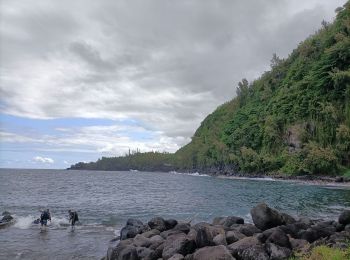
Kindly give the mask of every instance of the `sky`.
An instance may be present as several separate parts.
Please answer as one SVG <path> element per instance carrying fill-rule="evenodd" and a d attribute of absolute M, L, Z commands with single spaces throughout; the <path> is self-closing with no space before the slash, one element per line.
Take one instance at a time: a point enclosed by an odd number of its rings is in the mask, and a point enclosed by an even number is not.
<path fill-rule="evenodd" d="M 269 68 L 273 52 L 284 59 L 303 40 L 320 28 L 322 20 L 331 21 L 335 18 L 335 9 L 344 4 L 346 0 L 243 0 L 176 0 L 101 0 L 97 1 L 75 0 L 34 0 L 0 0 L 0 168 L 66 168 L 79 161 L 94 161 L 103 156 L 120 156 L 131 150 L 174 152 L 189 141 L 203 119 L 219 105 L 235 97 L 237 83 L 243 78 L 254 80 Z"/>

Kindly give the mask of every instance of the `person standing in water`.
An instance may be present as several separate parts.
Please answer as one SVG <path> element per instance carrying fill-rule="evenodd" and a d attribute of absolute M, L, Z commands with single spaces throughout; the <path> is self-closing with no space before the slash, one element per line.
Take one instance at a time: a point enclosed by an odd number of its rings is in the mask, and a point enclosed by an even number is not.
<path fill-rule="evenodd" d="M 43 210 L 40 217 L 41 228 L 43 231 L 43 229 L 45 230 L 47 225 L 47 221 L 50 221 L 51 223 L 51 215 L 49 209 L 45 210 Z"/>
<path fill-rule="evenodd" d="M 75 229 L 75 225 L 76 221 L 79 221 L 78 215 L 76 211 L 69 210 L 68 212 L 69 214 L 69 220 L 71 224 L 71 230 L 74 231 Z"/>

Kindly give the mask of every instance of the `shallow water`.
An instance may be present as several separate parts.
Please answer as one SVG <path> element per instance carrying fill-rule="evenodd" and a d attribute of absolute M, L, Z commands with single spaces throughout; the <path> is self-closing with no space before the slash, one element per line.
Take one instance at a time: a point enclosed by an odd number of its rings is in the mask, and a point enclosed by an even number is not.
<path fill-rule="evenodd" d="M 16 222 L 13 226 L 0 230 L 0 259 L 100 259 L 106 252 L 109 243 L 128 218 L 138 218 L 145 221 L 156 215 L 183 220 L 196 219 L 193 221 L 210 221 L 216 216 L 234 215 L 244 217 L 247 221 L 251 221 L 249 210 L 258 203 L 264 201 L 276 208 L 292 214 L 321 218 L 336 219 L 343 208 L 350 207 L 350 189 L 318 186 L 271 180 L 235 180 L 215 178 L 197 174 L 191 175 L 173 173 L 117 172 L 49 170 L 17 170 L 0 169 L 0 211 L 8 210 L 15 215 Z M 39 209 L 50 208 L 53 218 L 46 232 L 41 233 L 38 226 L 31 222 L 40 215 Z M 67 209 L 74 209 L 78 211 L 81 223 L 74 233 L 69 232 Z"/>

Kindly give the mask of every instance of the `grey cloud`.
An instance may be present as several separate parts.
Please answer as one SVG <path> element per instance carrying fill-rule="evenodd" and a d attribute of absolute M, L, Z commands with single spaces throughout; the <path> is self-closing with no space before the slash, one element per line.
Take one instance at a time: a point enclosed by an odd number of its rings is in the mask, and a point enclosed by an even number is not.
<path fill-rule="evenodd" d="M 319 28 L 322 19 L 331 20 L 336 7 L 344 4 L 346 0 L 314 0 L 306 1 L 298 0 L 204 1 L 200 0 L 182 1 L 153 0 L 149 1 L 114 1 L 110 0 L 92 1 L 60 1 L 38 0 L 33 3 L 14 0 L 2 0 L 0 10 L 0 56 L 0 77 L 1 107 L 3 113 L 40 118 L 73 117 L 131 118 L 142 121 L 154 131 L 160 131 L 177 143 L 188 140 L 205 116 L 217 106 L 233 97 L 237 83 L 244 77 L 251 81 L 268 68 L 273 52 L 284 57 L 302 40 Z"/>

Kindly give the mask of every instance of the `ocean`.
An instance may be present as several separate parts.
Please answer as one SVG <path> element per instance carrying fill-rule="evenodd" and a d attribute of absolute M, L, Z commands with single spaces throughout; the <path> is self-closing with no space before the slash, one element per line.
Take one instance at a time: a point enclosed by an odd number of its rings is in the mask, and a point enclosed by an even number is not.
<path fill-rule="evenodd" d="M 265 202 L 279 210 L 295 215 L 315 218 L 336 219 L 344 208 L 350 208 L 350 189 L 345 187 L 318 186 L 287 181 L 248 179 L 222 179 L 199 174 L 166 173 L 159 172 L 155 173 L 131 171 L 126 172 L 49 170 L 0 169 L 0 211 L 10 211 L 17 221 L 13 225 L 0 230 L 0 259 L 101 259 L 106 253 L 110 240 L 116 237 L 128 218 L 136 218 L 146 221 L 155 216 L 180 220 L 211 221 L 214 217 L 232 215 L 243 217 L 247 222 L 251 222 L 250 209 L 260 202 Z M 40 210 L 50 208 L 52 220 L 45 232 L 40 232 L 39 225 L 33 224 L 34 220 L 40 216 Z M 68 212 L 69 208 L 78 211 L 80 222 L 74 233 L 69 231 Z"/>

